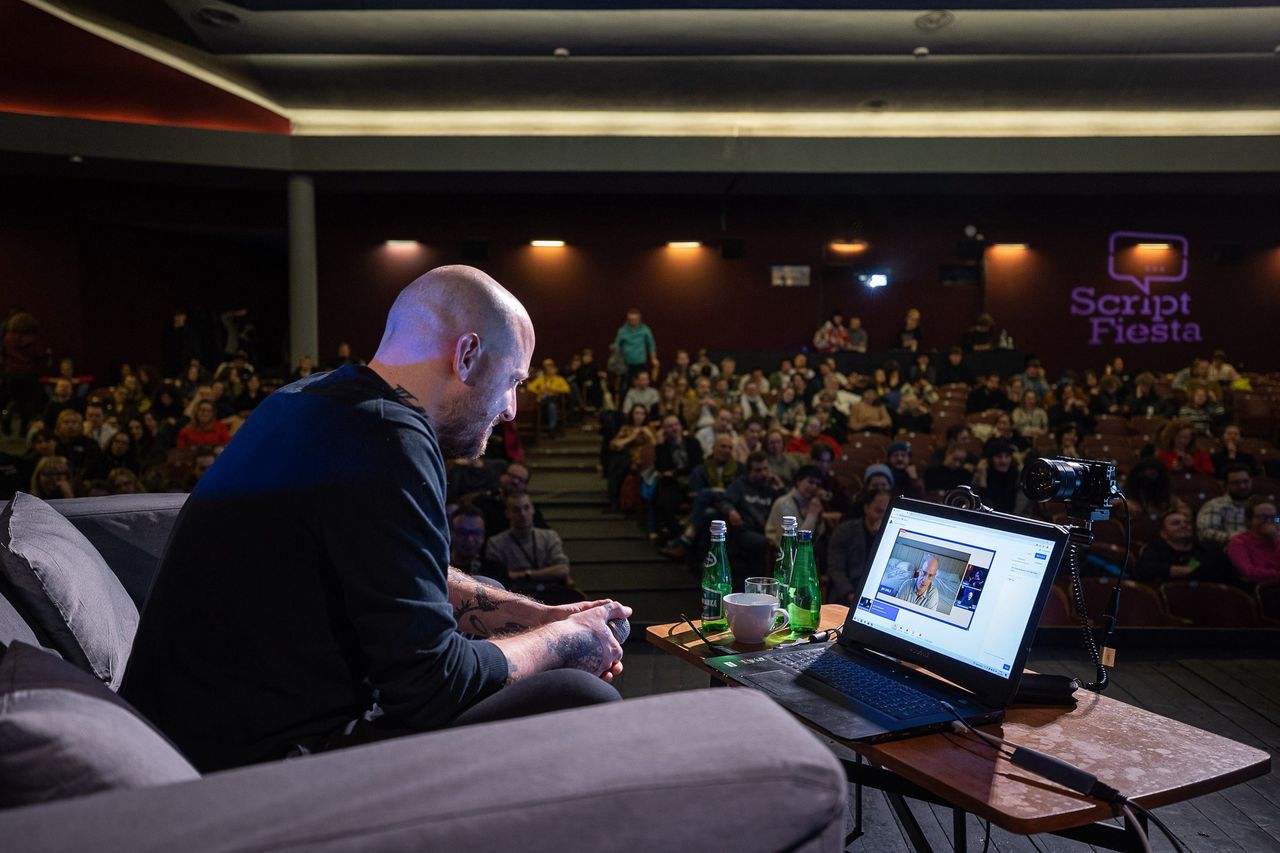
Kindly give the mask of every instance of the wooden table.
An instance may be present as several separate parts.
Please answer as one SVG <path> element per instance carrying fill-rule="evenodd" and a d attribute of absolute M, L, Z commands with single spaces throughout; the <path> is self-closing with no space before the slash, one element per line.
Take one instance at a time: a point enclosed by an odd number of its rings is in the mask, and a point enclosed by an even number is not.
<path fill-rule="evenodd" d="M 1269 773 L 1270 757 L 1268 753 L 1097 694 L 1080 691 L 1076 708 L 1010 706 L 1002 724 L 983 728 L 1012 742 L 1061 758 L 1091 773 L 1145 807 L 1152 808 L 1194 798 Z M 956 849 L 964 849 L 965 811 L 1018 834 L 1053 833 L 1118 850 L 1133 848 L 1133 837 L 1114 825 L 1098 823 L 1114 817 L 1109 805 L 1085 797 L 1013 765 L 976 737 L 947 732 L 873 744 L 837 740 L 859 755 L 859 764 L 845 763 L 851 780 L 885 790 L 917 850 L 929 850 L 929 845 L 901 798 L 905 796 L 948 805 L 953 809 Z M 711 653 L 684 622 L 649 627 L 647 641 L 724 681 L 722 676 L 703 662 Z M 821 628 L 842 625 L 848 608 L 838 605 L 823 605 Z M 710 635 L 712 642 L 750 652 L 763 646 L 733 646 L 731 634 Z M 786 637 L 781 633 L 770 638 L 770 648 Z M 856 824 L 860 828 L 860 791 Z M 874 766 L 860 765 L 863 758 Z"/>

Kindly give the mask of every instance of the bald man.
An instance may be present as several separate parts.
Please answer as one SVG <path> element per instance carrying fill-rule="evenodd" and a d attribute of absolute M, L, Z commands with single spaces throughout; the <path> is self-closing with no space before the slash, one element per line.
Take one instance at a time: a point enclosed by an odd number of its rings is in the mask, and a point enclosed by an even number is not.
<path fill-rule="evenodd" d="M 450 534 L 445 508 L 444 458 L 478 456 L 495 422 L 516 417 L 515 387 L 526 377 L 535 340 L 528 314 L 512 295 L 479 270 L 458 266 L 435 269 L 409 285 L 394 302 L 378 352 L 368 366 L 348 364 L 326 374 L 313 374 L 267 397 L 193 491 L 177 522 L 139 626 L 122 692 L 204 772 L 415 732 L 617 699 L 610 681 L 621 669 L 622 651 L 606 620 L 630 615 L 630 609 L 610 600 L 551 607 L 479 583 L 448 565 Z"/>
<path fill-rule="evenodd" d="M 929 556 L 924 559 L 912 578 L 906 579 L 899 587 L 896 594 L 897 597 L 911 603 L 937 610 L 940 599 L 938 589 L 933 583 L 939 568 L 938 560 L 934 557 Z"/>

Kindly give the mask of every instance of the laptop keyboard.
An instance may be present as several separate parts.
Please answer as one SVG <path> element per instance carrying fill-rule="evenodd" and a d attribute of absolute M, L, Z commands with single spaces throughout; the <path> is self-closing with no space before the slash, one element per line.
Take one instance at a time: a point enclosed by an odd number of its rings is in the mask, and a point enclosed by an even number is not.
<path fill-rule="evenodd" d="M 937 713 L 941 709 L 937 700 L 880 673 L 832 653 L 823 647 L 780 654 L 774 657 L 774 661 L 813 677 L 848 697 L 873 707 L 897 719 L 905 719 Z"/>

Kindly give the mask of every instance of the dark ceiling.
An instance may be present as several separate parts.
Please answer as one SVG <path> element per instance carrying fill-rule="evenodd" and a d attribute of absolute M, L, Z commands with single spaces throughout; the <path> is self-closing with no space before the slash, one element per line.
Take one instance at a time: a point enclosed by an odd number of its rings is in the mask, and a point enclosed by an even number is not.
<path fill-rule="evenodd" d="M 1276 110 L 1280 103 L 1280 7 L 1244 2 L 1087 4 L 965 3 L 930 12 L 901 3 L 880 3 L 871 8 L 820 2 L 443 3 L 439 2 L 213 2 L 209 0 L 47 0 L 43 2 L 170 53 L 264 97 L 285 110 L 432 111 L 486 110 L 727 111 L 819 112 Z"/>

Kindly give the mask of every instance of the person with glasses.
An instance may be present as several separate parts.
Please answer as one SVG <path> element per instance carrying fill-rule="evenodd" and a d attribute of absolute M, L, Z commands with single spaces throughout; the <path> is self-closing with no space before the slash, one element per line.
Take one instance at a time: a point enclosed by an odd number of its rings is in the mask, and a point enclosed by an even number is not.
<path fill-rule="evenodd" d="M 1249 499 L 1245 506 L 1247 529 L 1233 536 L 1227 546 L 1228 557 L 1242 580 L 1253 583 L 1280 578 L 1280 538 L 1278 534 L 1276 501 L 1270 497 L 1258 495 Z"/>

